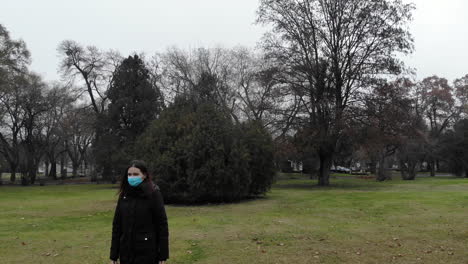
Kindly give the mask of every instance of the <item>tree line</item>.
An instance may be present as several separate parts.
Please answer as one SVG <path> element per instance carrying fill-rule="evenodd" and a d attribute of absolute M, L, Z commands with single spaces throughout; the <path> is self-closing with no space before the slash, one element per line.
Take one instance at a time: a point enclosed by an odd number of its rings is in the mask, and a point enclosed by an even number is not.
<path fill-rule="evenodd" d="M 273 179 L 260 173 L 272 174 L 272 167 L 279 169 L 282 160 L 302 161 L 305 170 L 317 175 L 319 185 L 329 185 L 331 165 L 365 164 L 382 180 L 392 178 L 387 169 L 391 164 L 397 164 L 404 179 L 414 179 L 418 170 L 427 168 L 433 175 L 438 168 L 466 176 L 465 120 L 468 94 L 468 74 L 450 83 L 444 78 L 435 75 L 416 82 L 400 58 L 413 51 L 413 40 L 408 28 L 414 6 L 398 0 L 356 1 L 322 0 L 261 0 L 257 14 L 257 22 L 271 28 L 260 41 L 257 50 L 244 47 L 182 50 L 174 47 L 150 57 L 136 53 L 125 58 L 116 51 L 107 51 L 70 40 L 60 42 L 57 51 L 61 59 L 59 67 L 62 78 L 61 82 L 47 83 L 29 69 L 30 55 L 23 41 L 11 39 L 7 30 L 0 26 L 1 151 L 4 166 L 14 182 L 18 171 L 24 184 L 34 183 L 38 166 L 45 162 L 47 177 L 56 178 L 56 166 L 70 160 L 75 176 L 80 166 L 87 165 L 94 180 L 98 175 L 114 181 L 125 161 L 134 157 L 147 159 L 174 193 L 195 193 L 195 182 L 224 182 L 193 195 L 190 199 L 213 199 L 199 196 L 238 184 L 244 190 L 252 188 L 248 193 L 230 193 L 232 198 L 265 191 Z M 263 184 L 253 187 L 258 179 Z"/>

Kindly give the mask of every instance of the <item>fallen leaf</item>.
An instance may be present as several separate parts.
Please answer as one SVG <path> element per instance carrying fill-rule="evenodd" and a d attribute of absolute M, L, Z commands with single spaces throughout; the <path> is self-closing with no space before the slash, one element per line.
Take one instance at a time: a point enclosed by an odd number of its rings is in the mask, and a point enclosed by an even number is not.
<path fill-rule="evenodd" d="M 187 252 L 188 254 L 192 254 L 192 251 L 188 250 Z"/>
<path fill-rule="evenodd" d="M 27 244 L 24 242 L 20 243 L 24 246 Z"/>

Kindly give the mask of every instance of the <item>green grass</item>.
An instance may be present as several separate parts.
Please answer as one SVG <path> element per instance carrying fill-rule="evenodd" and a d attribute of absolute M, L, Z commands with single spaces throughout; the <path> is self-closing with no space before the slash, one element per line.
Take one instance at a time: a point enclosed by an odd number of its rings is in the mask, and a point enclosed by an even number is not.
<path fill-rule="evenodd" d="M 171 257 L 169 263 L 349 263 L 468 263 L 468 179 L 426 178 L 408 182 L 397 180 L 379 183 L 370 180 L 350 179 L 333 179 L 331 187 L 321 188 L 315 186 L 316 182 L 299 175 L 293 175 L 293 180 L 283 175 L 268 195 L 264 198 L 232 204 L 193 206 L 166 206 L 169 219 Z M 114 186 L 108 185 L 39 186 L 37 187 L 0 187 L 0 263 L 56 263 L 65 264 L 108 263 L 111 223 L 116 199 Z"/>

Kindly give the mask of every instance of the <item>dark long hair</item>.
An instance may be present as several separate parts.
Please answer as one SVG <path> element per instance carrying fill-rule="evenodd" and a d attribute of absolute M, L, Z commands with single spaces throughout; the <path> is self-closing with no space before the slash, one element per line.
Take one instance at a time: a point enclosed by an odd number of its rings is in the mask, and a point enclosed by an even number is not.
<path fill-rule="evenodd" d="M 152 177 L 144 161 L 140 160 L 134 160 L 130 162 L 130 163 L 124 172 L 124 173 L 121 179 L 120 187 L 118 193 L 120 195 L 127 193 L 127 192 L 130 187 L 129 183 L 128 182 L 128 170 L 133 167 L 138 169 L 146 176 L 142 184 L 143 185 L 147 187 L 148 188 L 143 188 L 143 190 L 147 196 L 152 192 L 154 183 L 153 185 Z"/>

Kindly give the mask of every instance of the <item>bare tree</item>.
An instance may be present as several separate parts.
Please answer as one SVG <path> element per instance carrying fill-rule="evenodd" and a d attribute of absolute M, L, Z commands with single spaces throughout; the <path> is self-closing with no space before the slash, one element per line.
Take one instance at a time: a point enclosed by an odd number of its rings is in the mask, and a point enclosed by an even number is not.
<path fill-rule="evenodd" d="M 382 181 L 392 178 L 390 173 L 387 171 L 388 167 L 388 158 L 395 155 L 398 149 L 407 143 L 407 137 L 414 137 L 416 130 L 412 113 L 413 104 L 410 95 L 411 88 L 415 85 L 407 79 L 400 79 L 389 83 L 385 82 L 375 86 L 371 93 L 366 96 L 363 122 L 365 132 L 360 141 L 369 152 L 370 155 L 378 159 L 379 168 L 376 179 Z"/>
<path fill-rule="evenodd" d="M 1 152 L 9 164 L 10 170 L 10 181 L 13 182 L 16 180 L 16 175 L 20 160 L 20 152 L 19 148 L 21 141 L 20 133 L 23 128 L 25 123 L 24 112 L 22 105 L 24 94 L 23 88 L 26 84 L 26 80 L 21 76 L 16 76 L 13 84 L 8 85 L 8 91 L 3 94 L 0 98 L 0 104 L 2 116 L 1 124 L 2 130 L 0 134 L 1 146 Z"/>
<path fill-rule="evenodd" d="M 26 47 L 26 44 L 21 40 L 12 40 L 8 31 L 4 26 L 0 24 L 0 87 L 5 84 L 5 82 L 8 78 L 11 73 L 25 73 L 31 61 L 30 57 L 30 53 Z"/>
<path fill-rule="evenodd" d="M 291 98 L 287 96 L 289 91 L 276 79 L 278 68 L 267 59 L 263 54 L 255 52 L 243 47 L 236 47 L 231 52 L 231 57 L 230 61 L 232 66 L 230 82 L 236 94 L 238 107 L 242 118 L 244 119 L 260 121 L 277 137 L 281 138 L 288 129 L 288 118 L 289 114 L 288 109 L 291 105 L 286 101 Z"/>
<path fill-rule="evenodd" d="M 86 154 L 94 138 L 94 121 L 89 108 L 77 107 L 75 108 L 70 108 L 65 114 L 65 118 L 62 123 L 64 134 L 65 132 L 65 148 L 72 163 L 73 177 L 78 177 L 78 169 L 86 158 Z"/>
<path fill-rule="evenodd" d="M 61 57 L 60 70 L 64 78 L 68 79 L 69 82 L 74 82 L 78 77 L 85 84 L 85 92 L 87 92 L 93 109 L 96 114 L 103 113 L 106 107 L 107 101 L 107 97 L 106 92 L 109 87 L 112 77 L 114 71 L 122 59 L 119 53 L 112 51 L 104 52 L 93 46 L 84 47 L 76 42 L 71 40 L 65 40 L 59 45 L 58 50 L 59 54 Z"/>
<path fill-rule="evenodd" d="M 437 154 L 440 147 L 440 140 L 443 133 L 454 124 L 460 114 L 460 108 L 456 106 L 454 97 L 453 96 L 453 89 L 446 79 L 435 76 L 431 76 L 424 79 L 417 84 L 417 89 L 416 93 L 418 101 L 419 113 L 426 120 L 429 127 L 429 132 L 426 158 L 430 166 L 431 176 L 435 176 L 435 172 L 439 167 L 439 158 Z"/>
<path fill-rule="evenodd" d="M 0 152 L 5 158 L 10 167 L 11 176 L 10 179 L 13 183 L 16 178 L 16 174 L 19 164 L 19 145 L 20 141 L 19 134 L 24 124 L 23 115 L 24 113 L 21 107 L 21 102 L 23 97 L 24 87 L 27 83 L 25 75 L 27 73 L 30 62 L 30 54 L 25 43 L 21 40 L 15 40 L 11 39 L 9 32 L 4 26 L 0 24 L 0 129 Z"/>
<path fill-rule="evenodd" d="M 46 173 L 46 177 L 50 177 L 57 180 L 57 162 L 59 155 L 66 151 L 62 144 L 65 139 L 65 134 L 63 130 L 63 123 L 66 117 L 65 114 L 73 105 L 77 98 L 74 96 L 75 92 L 71 91 L 70 88 L 59 83 L 54 83 L 46 95 L 46 100 L 49 110 L 42 116 L 44 149 L 45 153 Z M 48 169 L 50 164 L 50 170 Z"/>
<path fill-rule="evenodd" d="M 237 107 L 236 94 L 231 84 L 230 80 L 232 73 L 229 50 L 221 48 L 208 49 L 202 48 L 197 49 L 186 52 L 176 48 L 171 48 L 165 53 L 161 55 L 161 63 L 163 79 L 161 81 L 161 88 L 166 94 L 166 98 L 170 100 L 180 94 L 186 94 L 194 91 L 198 88 L 201 88 L 199 84 L 207 81 L 201 79 L 211 76 L 215 83 L 213 86 L 213 99 L 224 107 L 223 108 L 236 122 L 240 122 L 238 114 L 239 110 Z"/>
<path fill-rule="evenodd" d="M 468 74 L 454 81 L 455 97 L 459 100 L 460 106 L 460 112 L 466 117 L 468 114 Z"/>
<path fill-rule="evenodd" d="M 107 92 L 111 83 L 115 69 L 120 65 L 122 58 L 118 52 L 112 51 L 104 52 L 93 46 L 84 47 L 76 42 L 71 40 L 65 40 L 58 46 L 58 51 L 62 59 L 59 67 L 63 77 L 68 79 L 69 83 L 73 83 L 77 78 L 84 86 L 83 93 L 87 93 L 91 108 L 95 114 L 94 118 L 95 122 L 95 142 L 100 142 L 103 133 L 102 122 L 98 121 L 103 119 L 108 103 Z M 110 173 L 111 169 L 107 165 L 101 164 L 103 177 L 107 179 L 111 177 Z M 60 163 L 64 163 L 63 156 Z M 97 176 L 93 174 L 93 179 Z"/>
<path fill-rule="evenodd" d="M 374 1 L 360 0 L 352 1 L 336 0 L 261 0 L 258 12 L 258 23 L 273 25 L 273 30 L 264 36 L 262 45 L 269 57 L 273 59 L 281 70 L 280 79 L 300 98 L 301 110 L 296 116 L 300 126 L 310 126 L 310 137 L 315 139 L 316 150 L 320 160 L 319 185 L 329 185 L 329 173 L 333 157 L 346 126 L 346 119 L 354 117 L 348 112 L 348 107 L 356 102 L 358 93 L 366 91 L 370 80 L 388 74 L 399 73 L 403 65 L 396 54 L 412 52 L 412 39 L 406 26 L 411 17 L 412 5 L 403 4 L 401 0 L 378 0 Z"/>
<path fill-rule="evenodd" d="M 24 125 L 20 134 L 25 147 L 27 173 L 27 177 L 22 176 L 22 183 L 26 185 L 30 183 L 34 184 L 36 179 L 39 162 L 44 153 L 44 147 L 42 137 L 42 131 L 44 123 L 42 123 L 40 118 L 45 112 L 49 110 L 49 107 L 45 100 L 44 93 L 45 93 L 46 85 L 37 74 L 29 74 L 27 77 L 27 85 L 24 89 L 24 94 L 21 103 L 23 110 Z"/>

